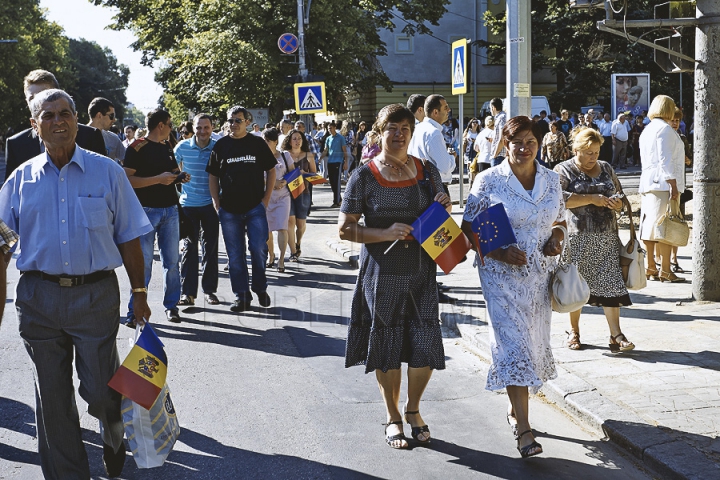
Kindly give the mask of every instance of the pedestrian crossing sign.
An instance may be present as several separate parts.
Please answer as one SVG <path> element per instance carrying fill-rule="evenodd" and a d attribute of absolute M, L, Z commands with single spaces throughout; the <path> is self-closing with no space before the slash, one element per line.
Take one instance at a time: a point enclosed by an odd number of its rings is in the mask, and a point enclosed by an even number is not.
<path fill-rule="evenodd" d="M 452 60 L 451 71 L 452 95 L 459 95 L 467 93 L 468 75 L 468 65 L 467 58 L 468 40 L 463 38 L 452 43 Z"/>
<path fill-rule="evenodd" d="M 297 114 L 303 114 L 322 113 L 327 111 L 327 105 L 325 91 L 325 82 L 313 82 L 311 83 L 300 83 L 294 84 L 295 96 L 295 105 Z"/>

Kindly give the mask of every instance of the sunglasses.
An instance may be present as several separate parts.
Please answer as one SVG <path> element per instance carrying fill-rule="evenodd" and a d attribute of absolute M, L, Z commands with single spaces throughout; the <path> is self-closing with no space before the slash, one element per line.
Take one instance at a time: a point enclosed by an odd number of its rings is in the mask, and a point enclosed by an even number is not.
<path fill-rule="evenodd" d="M 185 130 L 181 130 L 180 133 L 183 135 L 188 135 L 189 133 L 189 132 Z"/>
<path fill-rule="evenodd" d="M 234 118 L 230 118 L 227 120 L 229 124 L 233 124 L 233 123 L 237 124 L 241 124 L 246 121 L 244 120 L 246 119 Z"/>
<path fill-rule="evenodd" d="M 116 116 L 115 118 L 115 114 L 114 112 L 112 113 L 106 114 L 110 119 L 111 120 L 115 120 Z"/>

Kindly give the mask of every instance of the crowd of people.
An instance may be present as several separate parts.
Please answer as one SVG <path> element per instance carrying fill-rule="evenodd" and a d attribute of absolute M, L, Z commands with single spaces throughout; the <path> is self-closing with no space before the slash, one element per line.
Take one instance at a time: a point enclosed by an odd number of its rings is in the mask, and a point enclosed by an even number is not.
<path fill-rule="evenodd" d="M 266 269 L 286 272 L 286 261 L 298 262 L 312 204 L 312 185 L 303 179 L 304 192 L 294 196 L 288 187 L 287 174 L 296 171 L 328 178 L 333 192 L 332 208 L 339 207 L 338 234 L 362 246 L 346 341 L 345 366 L 365 365 L 365 373 L 374 372 L 386 411 L 385 442 L 397 450 L 431 442 L 430 428 L 420 415 L 421 400 L 434 371 L 446 368 L 438 306 L 447 297 L 437 279 L 436 263 L 412 236 L 414 222 L 434 201 L 451 212 L 449 185 L 461 154 L 474 176 L 461 227 L 473 244 L 472 221 L 489 206 L 503 203 L 517 242 L 489 252 L 476 263 L 489 318 L 492 360 L 485 387 L 491 391 L 505 390 L 508 400 L 507 420 L 522 458 L 544 453 L 530 423 L 529 396 L 557 374 L 550 344 L 551 300 L 548 285 L 558 263 L 575 263 L 591 290 L 587 304 L 603 307 L 609 328 L 609 349 L 616 353 L 635 348 L 620 328 L 620 308 L 632 304 L 620 267 L 617 213 L 622 207 L 623 190 L 614 170 L 624 168 L 630 122 L 624 118 L 597 120 L 592 112 L 581 121 L 563 110 L 559 120 L 505 115 L 500 98 L 491 100 L 492 118 L 471 120 L 460 144 L 445 134 L 453 128 L 448 103 L 442 95 L 411 95 L 406 105 L 394 104 L 381 108 L 373 125 L 329 122 L 306 131 L 305 123 L 285 121 L 260 129 L 244 106 L 229 107 L 222 135 L 213 131 L 213 117 L 202 113 L 176 127 L 169 112 L 159 108 L 147 113 L 145 131 L 126 126 L 123 139 L 109 131 L 114 119 L 114 105 L 100 97 L 89 107 L 90 125 L 79 125 L 74 103 L 49 71 L 31 71 L 23 87 L 33 127 L 7 139 L 7 178 L 0 192 L 0 245 L 7 264 L 19 238 L 23 243 L 16 262 L 21 274 L 15 302 L 23 340 L 34 365 L 40 460 L 45 478 L 90 477 L 75 404 L 72 371 L 74 357 L 88 411 L 102 422 L 103 460 L 109 477 L 120 475 L 125 458 L 119 394 L 106 385 L 119 366 L 116 338 L 120 319 L 117 267 L 125 265 L 131 287 L 126 325 L 142 326 L 151 316 L 147 295 L 156 243 L 163 272 L 163 308 L 168 321 L 181 322 L 179 306 L 194 305 L 201 287 L 207 305 L 217 305 L 219 236 L 223 232 L 235 313 L 247 311 L 255 299 L 262 308 L 271 306 Z M 654 226 L 669 204 L 682 200 L 689 151 L 679 132 L 682 114 L 670 97 L 655 97 L 639 133 L 637 154 L 642 166 L 639 191 L 642 195 L 639 235 L 647 249 L 647 279 L 684 282 L 673 248 L 656 238 Z M 580 308 L 569 313 L 568 349 L 580 350 Z M 407 397 L 401 409 L 402 364 L 407 363 Z M 603 158 L 603 149 L 609 141 L 614 153 Z M 410 424 L 411 438 L 404 436 L 403 424 Z"/>

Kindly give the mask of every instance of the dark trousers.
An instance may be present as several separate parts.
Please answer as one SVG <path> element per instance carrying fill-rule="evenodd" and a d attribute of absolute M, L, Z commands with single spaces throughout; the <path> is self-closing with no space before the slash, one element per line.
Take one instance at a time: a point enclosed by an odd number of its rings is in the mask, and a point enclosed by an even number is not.
<path fill-rule="evenodd" d="M 330 183 L 333 193 L 333 204 L 341 204 L 341 186 L 342 162 L 337 163 L 328 163 L 329 179 Z"/>
<path fill-rule="evenodd" d="M 183 249 L 181 257 L 181 276 L 182 294 L 197 298 L 198 284 L 198 239 L 202 246 L 202 289 L 204 294 L 216 293 L 218 284 L 218 256 L 219 218 L 212 204 L 201 207 L 182 207 L 183 214 L 185 215 L 186 229 L 187 236 L 183 239 Z"/>
<path fill-rule="evenodd" d="M 600 154 L 600 159 L 610 163 L 612 162 L 613 154 L 612 136 L 603 136 L 604 141 L 601 147 Z"/>
<path fill-rule="evenodd" d="M 73 381 L 73 359 L 79 379 L 79 393 L 88 404 L 88 413 L 102 422 L 103 441 L 117 451 L 121 446 L 124 433 L 121 411 L 121 396 L 106 385 L 120 365 L 116 342 L 120 319 L 120 298 L 117 278 L 114 274 L 95 283 L 72 287 L 61 287 L 59 284 L 24 273 L 18 282 L 16 306 L 20 333 L 34 366 L 38 446 L 42 471 L 45 479 L 63 479 L 90 478 L 88 459 L 82 439 Z"/>

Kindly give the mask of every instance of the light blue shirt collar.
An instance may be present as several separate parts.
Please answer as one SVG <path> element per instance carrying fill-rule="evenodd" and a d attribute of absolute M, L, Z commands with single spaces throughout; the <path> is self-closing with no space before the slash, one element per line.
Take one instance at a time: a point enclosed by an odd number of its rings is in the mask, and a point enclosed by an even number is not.
<path fill-rule="evenodd" d="M 43 155 L 38 156 L 33 159 L 31 172 L 34 176 L 44 169 L 45 165 L 49 165 L 57 171 L 59 172 L 59 170 L 52 161 L 52 160 L 46 150 Z M 82 172 L 85 172 L 85 163 L 84 156 L 79 153 L 79 149 L 77 145 L 75 145 L 75 149 L 70 161 L 68 164 L 75 163 L 79 166 Z"/>

